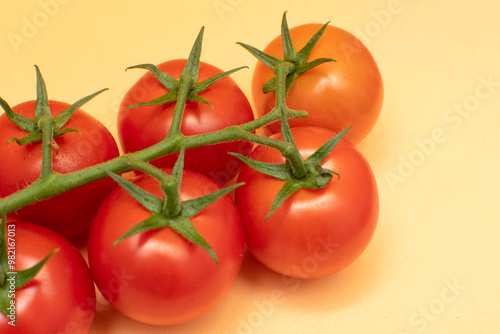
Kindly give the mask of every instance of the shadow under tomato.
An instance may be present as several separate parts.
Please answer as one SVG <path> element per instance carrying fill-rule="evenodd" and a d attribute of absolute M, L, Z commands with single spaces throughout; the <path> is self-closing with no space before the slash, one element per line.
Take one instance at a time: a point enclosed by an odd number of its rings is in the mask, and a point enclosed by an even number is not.
<path fill-rule="evenodd" d="M 249 290 L 250 299 L 247 303 L 252 303 L 252 299 L 261 301 L 270 300 L 275 296 L 279 296 L 279 308 L 300 308 L 301 312 L 308 313 L 314 313 L 320 311 L 330 311 L 344 308 L 352 304 L 361 303 L 364 298 L 375 293 L 383 279 L 384 265 L 387 249 L 386 243 L 379 241 L 385 237 L 380 235 L 378 242 L 368 246 L 364 253 L 353 263 L 342 271 L 323 278 L 305 279 L 293 278 L 274 272 L 263 265 L 251 254 L 247 251 L 239 277 L 240 289 Z"/>
<path fill-rule="evenodd" d="M 78 235 L 71 237 L 68 238 L 68 239 L 75 247 L 81 251 L 87 248 L 87 245 L 89 232 L 88 230 Z"/>

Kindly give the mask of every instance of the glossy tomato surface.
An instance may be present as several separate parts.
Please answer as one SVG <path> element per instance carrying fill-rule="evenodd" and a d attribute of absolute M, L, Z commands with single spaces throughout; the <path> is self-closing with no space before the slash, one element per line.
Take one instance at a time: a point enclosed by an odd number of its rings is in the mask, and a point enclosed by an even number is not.
<path fill-rule="evenodd" d="M 89 333 L 95 314 L 95 287 L 86 262 L 79 251 L 68 240 L 54 232 L 41 226 L 17 221 L 7 223 L 7 234 L 15 240 L 14 253 L 8 254 L 15 257 L 15 270 L 26 270 L 42 260 L 54 250 L 59 249 L 56 253 L 52 255 L 35 277 L 23 287 L 15 291 L 15 326 L 9 325 L 10 319 L 0 313 L 0 333 L 5 334 L 73 333 Z M 13 242 L 9 238 L 8 243 Z"/>
<path fill-rule="evenodd" d="M 308 278 L 323 277 L 339 271 L 353 262 L 367 247 L 374 233 L 378 218 L 379 203 L 376 181 L 368 162 L 348 141 L 342 139 L 324 161 L 322 167 L 340 173 L 339 180 L 335 175 L 325 188 L 313 190 L 301 189 L 289 197 L 268 219 L 264 220 L 278 191 L 283 187 L 284 181 L 267 176 L 246 166 L 242 169 L 237 182 L 245 182 L 246 185 L 236 189 L 235 199 L 243 220 L 246 244 L 250 252 L 264 265 L 277 272 L 291 277 Z M 336 134 L 328 130 L 315 127 L 298 127 L 291 130 L 301 155 L 306 158 L 316 151 L 319 147 Z M 285 163 L 278 150 L 264 146 L 257 146 L 250 158 L 271 163 Z M 280 132 L 272 137 L 282 140 Z"/>
<path fill-rule="evenodd" d="M 290 119 L 289 123 L 291 127 L 300 126 L 321 126 L 336 132 L 352 127 L 345 137 L 351 143 L 356 144 L 366 137 L 376 123 L 382 107 L 383 97 L 383 83 L 381 74 L 373 56 L 362 42 L 353 35 L 346 31 L 334 26 L 328 26 L 309 56 L 308 61 L 323 57 L 336 59 L 336 62 L 324 63 L 300 75 L 291 89 L 287 97 L 287 105 L 293 110 L 304 110 L 308 112 L 308 116 L 304 118 Z M 256 66 L 252 80 L 252 93 L 256 115 L 259 117 L 269 112 L 275 106 L 275 92 L 263 93 L 262 86 L 274 76 L 274 72 L 260 61 Z M 323 25 L 317 24 L 304 24 L 290 29 L 290 34 L 297 53 Z M 283 49 L 281 37 L 277 37 L 267 45 L 263 51 L 273 56 L 283 59 Z M 281 132 L 280 123 L 276 121 L 267 128 L 272 133 Z"/>
<path fill-rule="evenodd" d="M 90 230 L 88 248 L 89 264 L 97 286 L 102 294 L 118 311 L 131 318 L 144 323 L 158 325 L 166 325 L 182 323 L 196 318 L 208 312 L 220 302 L 230 289 L 240 269 L 244 251 L 244 240 L 240 215 L 232 199 L 227 195 L 207 207 L 191 219 L 195 228 L 212 247 L 219 261 L 218 266 L 204 249 L 191 243 L 169 228 L 165 228 L 148 231 L 128 238 L 113 247 L 113 243 L 132 227 L 152 215 L 121 188 L 117 188 L 102 205 Z M 186 170 L 183 175 L 181 190 L 181 201 L 203 196 L 220 188 L 214 181 L 201 174 Z M 142 188 L 157 196 L 162 196 L 158 181 L 146 175 L 142 175 L 133 181 Z"/>
<path fill-rule="evenodd" d="M 115 186 L 110 179 L 102 179 L 74 189 L 45 201 L 39 202 L 21 209 L 17 213 L 23 220 L 47 227 L 67 237 L 74 236 L 83 232 L 88 229 L 97 210 L 104 199 Z M 81 133 L 71 132 L 55 138 L 57 149 L 53 149 L 53 170 L 58 173 L 64 174 L 82 169 L 108 160 L 117 157 L 119 153 L 117 144 L 108 129 L 96 119 L 79 108 L 64 127 L 78 129 Z M 42 163 L 42 142 L 20 146 L 16 142 L 6 143 L 13 138 L 21 138 L 28 135 L 13 123 L 3 113 L 0 117 L 0 196 L 5 197 L 34 182 L 40 175 Z M 29 101 L 12 107 L 13 111 L 33 119 L 36 101 Z M 57 101 L 48 101 L 53 116 L 61 114 L 70 104 Z"/>
<path fill-rule="evenodd" d="M 117 125 L 120 144 L 126 153 L 140 150 L 157 143 L 163 139 L 169 132 L 174 112 L 175 103 L 171 103 L 154 106 L 142 106 L 127 108 L 131 105 L 149 101 L 166 94 L 168 90 L 148 71 L 133 85 L 125 95 L 120 106 Z M 188 101 L 185 108 L 180 130 L 185 136 L 201 134 L 244 123 L 253 120 L 253 112 L 248 99 L 232 78 L 225 77 L 198 95 L 211 103 L 213 108 L 207 104 L 199 102 Z M 250 153 L 252 145 L 247 142 L 236 141 L 232 142 L 215 144 L 187 150 L 185 158 L 185 168 L 202 173 L 213 179 L 220 185 L 224 185 L 234 177 L 239 171 L 241 164 L 239 160 L 227 154 L 227 152 L 235 152 L 245 155 Z M 160 70 L 178 79 L 187 61 L 179 59 L 165 62 L 157 66 Z M 221 73 L 221 69 L 201 61 L 199 72 L 199 82 Z M 153 164 L 159 167 L 172 167 L 177 159 L 177 154 L 171 154 L 153 161 Z"/>

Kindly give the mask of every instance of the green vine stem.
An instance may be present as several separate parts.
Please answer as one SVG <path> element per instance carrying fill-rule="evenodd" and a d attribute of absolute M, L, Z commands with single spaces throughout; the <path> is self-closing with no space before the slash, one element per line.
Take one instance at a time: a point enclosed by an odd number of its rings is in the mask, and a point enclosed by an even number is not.
<path fill-rule="evenodd" d="M 0 213 L 7 214 L 39 201 L 53 197 L 72 189 L 108 176 L 104 170 L 119 174 L 133 170 L 128 162 L 132 159 L 147 162 L 168 154 L 180 152 L 182 148 L 188 149 L 218 143 L 237 140 L 242 140 L 272 147 L 280 151 L 287 160 L 295 178 L 300 179 L 306 176 L 308 172 L 304 162 L 293 143 L 285 142 L 255 134 L 255 130 L 273 122 L 278 121 L 283 117 L 288 118 L 307 116 L 307 112 L 291 110 L 286 105 L 286 96 L 289 89 L 289 75 L 295 73 L 296 65 L 290 62 L 285 61 L 278 64 L 274 67 L 276 88 L 276 106 L 272 111 L 261 117 L 241 125 L 228 127 L 217 131 L 197 135 L 185 136 L 179 130 L 183 112 L 190 92 L 197 80 L 197 72 L 193 75 L 193 64 L 199 63 L 199 59 L 195 59 L 201 47 L 201 39 L 202 29 L 188 60 L 186 67 L 179 80 L 178 93 L 172 129 L 162 141 L 145 149 L 124 155 L 100 164 L 67 174 L 59 174 L 52 171 L 51 164 L 53 150 L 56 144 L 53 139 L 53 119 L 49 116 L 40 120 L 43 133 L 42 145 L 44 146 L 41 178 L 30 185 L 9 196 L 0 199 Z"/>
<path fill-rule="evenodd" d="M 103 169 L 119 174 L 132 171 L 127 159 L 134 159 L 147 162 L 167 154 L 179 152 L 183 145 L 188 149 L 216 143 L 240 139 L 276 148 L 285 154 L 289 149 L 288 144 L 269 138 L 252 133 L 261 126 L 279 120 L 281 116 L 280 111 L 277 109 L 263 117 L 238 126 L 234 126 L 208 133 L 191 136 L 185 136 L 180 133 L 167 137 L 158 143 L 143 150 L 127 154 L 91 167 L 67 174 L 58 174 L 50 171 L 51 177 L 40 178 L 30 185 L 7 197 L 0 199 L 0 208 L 6 214 L 13 212 L 33 203 L 56 196 L 67 191 L 107 176 Z M 43 143 L 44 147 L 52 147 L 52 136 L 43 136 Z M 289 112 L 288 117 L 304 116 L 304 112 Z M 182 94 L 176 104 L 184 106 L 186 101 Z M 47 150 L 47 156 L 51 158 L 52 150 Z M 49 163 L 44 164 L 47 169 L 46 175 L 48 175 Z M 49 129 L 45 127 L 44 132 Z"/>
<path fill-rule="evenodd" d="M 52 166 L 52 154 L 55 143 L 53 137 L 54 118 L 48 116 L 43 116 L 40 120 L 39 124 L 42 131 L 42 141 L 43 145 L 42 152 L 42 166 L 41 171 L 40 180 L 45 180 L 50 177 L 53 173 Z"/>
<path fill-rule="evenodd" d="M 172 175 L 165 173 L 158 168 L 146 162 L 139 160 L 134 160 L 130 159 L 129 163 L 133 168 L 141 171 L 151 176 L 160 182 L 160 186 L 165 196 L 162 211 L 167 217 L 173 217 L 178 216 L 181 210 L 180 189 L 180 185 L 177 179 L 182 177 L 183 164 L 180 168 L 176 163 L 176 167 L 173 168 Z M 184 149 L 181 149 L 179 156 L 179 160 L 184 161 Z"/>
<path fill-rule="evenodd" d="M 172 122 L 167 138 L 172 137 L 178 136 L 180 133 L 180 129 L 182 118 L 183 113 L 186 101 L 187 101 L 188 95 L 195 82 L 193 78 L 189 75 L 182 75 L 179 81 L 179 91 L 177 99 L 180 103 L 176 103 L 173 117 Z"/>

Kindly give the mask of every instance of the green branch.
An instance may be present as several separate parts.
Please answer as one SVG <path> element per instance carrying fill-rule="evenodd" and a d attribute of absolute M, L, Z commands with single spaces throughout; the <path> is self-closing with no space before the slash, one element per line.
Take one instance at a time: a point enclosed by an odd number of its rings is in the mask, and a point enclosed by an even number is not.
<path fill-rule="evenodd" d="M 250 133 L 260 127 L 260 122 L 253 121 L 239 126 L 234 126 L 208 133 L 192 136 L 186 136 L 171 138 L 166 138 L 160 142 L 143 150 L 127 154 L 88 168 L 66 174 L 52 173 L 51 178 L 39 179 L 30 185 L 7 197 L 0 199 L 0 211 L 5 210 L 5 214 L 11 213 L 35 202 L 56 196 L 69 190 L 108 176 L 103 170 L 107 170 L 119 174 L 133 170 L 129 163 L 129 158 L 148 162 L 164 155 L 179 152 L 183 144 L 188 149 L 221 142 L 239 140 L 245 140 L 273 147 L 280 150 L 286 150 L 286 144 L 280 141 Z M 264 116 L 270 123 L 281 118 L 277 112 Z"/>
<path fill-rule="evenodd" d="M 39 124 L 33 124 L 33 120 L 23 118 L 13 113 L 7 103 L 0 98 L 0 105 L 19 127 L 34 131 L 40 128 L 44 147 L 43 151 L 42 172 L 40 178 L 30 185 L 9 196 L 0 199 L 0 214 L 7 214 L 18 210 L 30 204 L 56 196 L 72 189 L 108 176 L 108 172 L 119 174 L 134 170 L 130 163 L 130 159 L 148 162 L 168 154 L 180 152 L 182 148 L 187 149 L 218 143 L 241 140 L 271 147 L 280 151 L 285 158 L 295 178 L 301 179 L 310 174 L 290 136 L 282 141 L 255 134 L 255 130 L 274 122 L 287 119 L 307 116 L 307 112 L 291 110 L 286 105 L 286 97 L 296 75 L 331 59 L 322 59 L 308 63 L 304 60 L 323 32 L 325 25 L 302 50 L 296 53 L 290 45 L 291 41 L 286 41 L 288 51 L 284 60 L 270 57 L 251 47 L 243 45 L 274 70 L 276 76 L 264 86 L 276 92 L 276 106 L 272 111 L 259 118 L 237 126 L 232 126 L 213 132 L 190 136 L 184 136 L 180 131 L 180 124 L 186 101 L 209 102 L 196 95 L 217 80 L 232 73 L 240 68 L 225 72 L 214 78 L 198 83 L 198 70 L 203 30 L 201 30 L 193 47 L 185 68 L 179 80 L 162 72 L 153 65 L 146 64 L 134 66 L 129 68 L 143 68 L 151 71 L 155 76 L 170 92 L 158 99 L 129 107 L 175 102 L 176 106 L 171 130 L 165 139 L 145 149 L 121 156 L 100 164 L 67 174 L 57 174 L 52 169 L 52 151 L 58 148 L 54 141 L 54 129 L 59 129 L 62 125 L 56 117 L 52 118 L 48 109 L 45 86 L 37 67 L 38 98 L 39 110 L 47 112 L 49 115 L 38 115 Z M 76 102 L 79 106 L 104 90 L 102 90 Z M 284 15 L 283 23 L 284 31 L 287 32 L 286 19 Z"/>

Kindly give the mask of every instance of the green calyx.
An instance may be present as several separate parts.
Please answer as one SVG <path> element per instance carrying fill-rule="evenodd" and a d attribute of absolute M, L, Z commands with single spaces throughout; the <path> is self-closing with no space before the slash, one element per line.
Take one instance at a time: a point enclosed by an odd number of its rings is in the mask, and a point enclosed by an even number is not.
<path fill-rule="evenodd" d="M 219 74 L 198 83 L 200 61 L 204 28 L 202 27 L 191 50 L 185 66 L 182 72 L 179 80 L 168 74 L 163 72 L 156 66 L 152 64 L 142 64 L 126 68 L 131 69 L 139 68 L 149 70 L 155 77 L 169 92 L 153 100 L 141 103 L 134 104 L 128 107 L 129 108 L 140 106 L 146 106 L 159 105 L 178 101 L 183 87 L 186 92 L 186 101 L 191 101 L 203 103 L 213 106 L 209 101 L 198 95 L 205 90 L 218 81 L 247 66 L 239 67 Z"/>
<path fill-rule="evenodd" d="M 184 202 L 180 202 L 179 189 L 181 182 L 179 168 L 170 176 L 146 163 L 164 155 L 178 152 L 182 150 L 229 141 L 241 140 L 278 149 L 286 159 L 286 163 L 281 165 L 267 165 L 263 163 L 256 165 L 258 169 L 285 181 L 285 185 L 276 198 L 267 217 L 294 192 L 302 188 L 318 189 L 325 186 L 337 173 L 321 168 L 321 162 L 328 153 L 317 153 L 314 158 L 303 159 L 293 141 L 286 118 L 308 116 L 306 111 L 292 110 L 286 106 L 286 96 L 298 74 L 331 59 L 322 59 L 308 63 L 305 60 L 326 26 L 316 34 L 306 46 L 292 57 L 294 53 L 290 40 L 288 27 L 284 15 L 282 28 L 286 47 L 286 62 L 262 55 L 264 62 L 273 69 L 276 76 L 268 86 L 276 92 L 276 104 L 271 112 L 244 124 L 232 126 L 208 133 L 186 136 L 180 133 L 180 125 L 187 100 L 209 103 L 197 95 L 219 80 L 241 68 L 226 72 L 198 83 L 203 27 L 196 39 L 179 80 L 174 78 L 163 72 L 153 65 L 146 64 L 130 67 L 148 69 L 169 91 L 166 95 L 141 105 L 152 105 L 176 101 L 174 114 L 168 135 L 161 141 L 145 149 L 124 155 L 85 169 L 66 174 L 53 173 L 51 163 L 55 136 L 61 135 L 60 131 L 73 131 L 61 129 L 67 121 L 61 116 L 51 117 L 44 83 L 37 67 L 37 110 L 34 121 L 13 112 L 4 100 L 0 100 L 0 104 L 15 123 L 29 133 L 41 131 L 41 139 L 43 143 L 42 171 L 39 179 L 32 184 L 7 197 L 0 199 L 0 212 L 7 214 L 38 201 L 56 196 L 69 190 L 102 178 L 111 177 L 124 187 L 152 214 L 151 218 L 137 225 L 123 235 L 116 244 L 128 237 L 152 229 L 170 227 L 187 239 L 207 250 L 216 262 L 217 258 L 212 249 L 193 227 L 189 220 L 204 208 L 229 192 L 240 184 L 233 186 L 203 197 Z M 135 169 L 142 170 L 159 180 L 164 195 L 161 199 L 149 194 L 118 175 Z M 275 121 L 281 121 L 282 126 L 286 126 L 283 141 L 259 135 L 254 131 Z M 79 101 L 65 112 L 67 114 L 101 92 L 98 92 Z M 247 158 L 239 157 L 250 165 L 255 164 Z M 330 143 L 336 144 L 333 139 Z"/>
<path fill-rule="evenodd" d="M 4 110 L 8 119 L 18 126 L 22 130 L 28 133 L 25 137 L 19 138 L 11 138 L 8 143 L 15 141 L 20 145 L 26 145 L 41 141 L 43 137 L 43 133 L 41 123 L 44 118 L 52 117 L 50 110 L 46 87 L 45 83 L 38 67 L 35 64 L 37 80 L 37 96 L 35 108 L 34 119 L 23 116 L 14 112 L 6 101 L 0 98 L 0 105 Z M 77 101 L 61 113 L 53 118 L 53 132 L 52 137 L 55 138 L 69 132 L 79 132 L 78 130 L 69 128 L 63 128 L 74 113 L 78 109 L 90 100 L 107 89 L 103 89 Z"/>
<path fill-rule="evenodd" d="M 0 312 L 8 317 L 12 314 L 11 311 L 16 309 L 14 298 L 16 291 L 24 286 L 34 278 L 51 256 L 55 254 L 59 249 L 56 249 L 50 253 L 43 259 L 41 261 L 30 268 L 20 271 L 15 271 L 15 257 L 17 254 L 15 248 L 16 243 L 15 239 L 6 233 L 7 227 L 7 222 L 5 214 L 1 217 L 0 246 Z"/>
<path fill-rule="evenodd" d="M 286 11 L 283 15 L 281 29 L 281 34 L 283 45 L 284 59 L 282 59 L 269 55 L 258 49 L 249 45 L 242 43 L 238 43 L 253 55 L 260 61 L 274 71 L 279 64 L 285 63 L 289 63 L 292 68 L 288 74 L 286 82 L 286 91 L 288 92 L 298 76 L 303 73 L 317 66 L 326 62 L 335 62 L 335 60 L 330 58 L 320 58 L 307 62 L 308 57 L 325 30 L 329 23 L 328 21 L 308 42 L 302 49 L 297 52 L 292 42 L 289 29 L 286 18 Z M 272 91 L 276 91 L 277 79 L 278 78 L 274 77 L 272 79 L 263 85 L 263 92 L 267 93 Z"/>
<path fill-rule="evenodd" d="M 289 145 L 286 155 L 283 154 L 286 160 L 285 164 L 276 164 L 259 161 L 234 153 L 229 153 L 240 159 L 250 167 L 264 174 L 268 175 L 277 179 L 285 181 L 284 185 L 277 194 L 265 219 L 269 218 L 279 206 L 294 193 L 302 188 L 311 189 L 322 189 L 331 181 L 334 174 L 340 179 L 340 175 L 334 171 L 322 167 L 321 164 L 339 142 L 349 129 L 349 127 L 333 137 L 324 144 L 308 158 L 304 160 L 300 154 L 294 142 L 292 134 L 284 113 L 284 108 L 282 108 L 282 127 L 283 141 Z M 302 167 L 299 175 L 297 166 Z"/>
<path fill-rule="evenodd" d="M 159 198 L 144 190 L 130 181 L 114 173 L 105 170 L 105 172 L 141 204 L 146 209 L 153 215 L 136 225 L 115 241 L 114 246 L 115 246 L 127 238 L 149 230 L 165 228 L 170 228 L 192 243 L 206 250 L 215 262 L 218 264 L 218 259 L 213 249 L 208 243 L 197 231 L 190 220 L 205 208 L 233 190 L 242 185 L 242 183 L 236 184 L 195 199 L 180 201 L 180 187 L 182 180 L 182 176 L 184 160 L 184 149 L 181 149 L 178 159 L 170 175 L 164 172 L 160 169 L 148 163 L 138 160 L 132 159 L 128 160 L 132 168 L 145 172 L 159 181 L 163 192 L 163 198 Z"/>
<path fill-rule="evenodd" d="M 284 54 L 284 59 L 277 58 L 244 43 L 238 43 L 246 49 L 275 73 L 274 77 L 263 86 L 263 93 L 276 92 L 276 106 L 267 114 L 281 113 L 281 126 L 284 146 L 278 148 L 286 161 L 284 164 L 274 164 L 257 161 L 239 154 L 229 153 L 237 157 L 252 168 L 277 179 L 285 181 L 284 185 L 277 194 L 265 219 L 269 218 L 280 205 L 295 192 L 302 188 L 311 189 L 322 189 L 331 181 L 334 175 L 341 176 L 334 171 L 323 168 L 321 164 L 350 128 L 346 129 L 333 137 L 308 158 L 304 160 L 295 144 L 287 118 L 300 112 L 292 110 L 286 106 L 286 98 L 290 89 L 299 75 L 321 64 L 336 60 L 329 58 L 319 58 L 308 62 L 307 59 L 328 25 L 328 22 L 317 32 L 313 36 L 303 48 L 297 52 L 292 42 L 285 12 L 282 19 L 281 32 Z"/>

